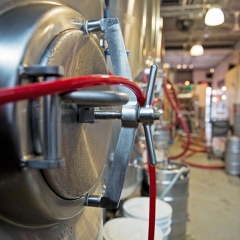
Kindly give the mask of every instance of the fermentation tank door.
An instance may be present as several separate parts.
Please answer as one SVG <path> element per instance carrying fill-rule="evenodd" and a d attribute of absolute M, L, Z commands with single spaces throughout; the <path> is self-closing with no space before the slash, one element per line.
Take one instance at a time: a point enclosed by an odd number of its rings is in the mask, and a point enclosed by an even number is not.
<path fill-rule="evenodd" d="M 44 150 L 43 143 L 43 98 L 27 101 L 22 101 L 15 103 L 11 103 L 0 106 L 0 212 L 0 239 L 15 239 L 22 240 L 49 239 L 53 240 L 68 239 L 97 239 L 100 230 L 102 216 L 100 209 L 84 208 L 85 199 L 84 194 L 96 191 L 101 192 L 100 182 L 104 167 L 113 146 L 111 142 L 112 130 L 112 120 L 99 120 L 93 124 L 77 122 L 80 106 L 74 103 L 61 102 L 62 156 L 67 160 L 64 168 L 47 170 L 31 169 L 19 169 L 20 159 L 26 159 L 42 154 Z M 13 8 L 0 15 L 0 25 L 2 34 L 0 38 L 0 87 L 5 88 L 43 80 L 39 78 L 19 77 L 19 67 L 38 65 L 44 66 L 51 65 L 63 66 L 65 70 L 64 77 L 68 77 L 93 74 L 107 74 L 106 64 L 98 39 L 95 35 L 84 35 L 73 22 L 84 22 L 84 18 L 80 13 L 68 7 L 57 4 L 43 2 L 23 5 Z M 90 88 L 97 91 L 108 90 L 118 91 L 117 87 L 102 86 Z M 102 108 L 110 111 L 113 107 L 103 107 Z M 88 4 L 82 5 L 87 7 L 92 0 Z"/>

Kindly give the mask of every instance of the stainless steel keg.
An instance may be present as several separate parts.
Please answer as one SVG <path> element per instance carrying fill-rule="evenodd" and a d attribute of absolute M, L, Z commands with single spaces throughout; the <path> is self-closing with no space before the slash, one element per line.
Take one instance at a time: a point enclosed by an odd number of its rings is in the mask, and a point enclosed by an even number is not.
<path fill-rule="evenodd" d="M 240 137 L 240 104 L 236 104 L 235 102 L 234 106 L 233 110 L 234 110 L 234 134 L 235 135 L 239 137 Z"/>
<path fill-rule="evenodd" d="M 176 182 L 166 195 L 163 198 L 163 200 L 171 205 L 173 209 L 172 223 L 171 228 L 171 232 L 168 238 L 170 240 L 178 240 L 185 239 L 186 228 L 186 224 L 188 217 L 187 205 L 188 201 L 188 186 L 190 174 L 190 170 L 187 165 L 178 163 L 170 163 L 165 166 L 158 166 L 156 170 L 157 186 L 157 197 L 160 197 L 165 190 L 169 185 L 176 174 L 178 174 L 181 169 L 182 172 L 182 167 L 184 167 L 183 171 Z"/>
<path fill-rule="evenodd" d="M 239 175 L 240 173 L 240 138 L 236 136 L 231 136 L 233 137 L 228 138 L 226 149 L 225 158 L 225 164 L 226 168 L 225 168 L 227 173 L 233 175 Z"/>
<path fill-rule="evenodd" d="M 168 150 L 170 138 L 170 130 L 165 130 L 161 125 L 157 125 L 153 134 L 153 139 L 160 148 L 164 150 Z M 167 125 L 166 123 L 165 125 Z"/>

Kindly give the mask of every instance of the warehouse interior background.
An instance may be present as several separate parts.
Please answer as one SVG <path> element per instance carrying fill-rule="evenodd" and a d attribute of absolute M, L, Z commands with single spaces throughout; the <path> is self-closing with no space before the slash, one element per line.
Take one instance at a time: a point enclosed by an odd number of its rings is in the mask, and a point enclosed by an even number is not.
<path fill-rule="evenodd" d="M 240 16 L 240 0 L 19 0 L 2 0 L 0 4 L 0 240 L 183 240 L 240 240 L 240 235 Z"/>

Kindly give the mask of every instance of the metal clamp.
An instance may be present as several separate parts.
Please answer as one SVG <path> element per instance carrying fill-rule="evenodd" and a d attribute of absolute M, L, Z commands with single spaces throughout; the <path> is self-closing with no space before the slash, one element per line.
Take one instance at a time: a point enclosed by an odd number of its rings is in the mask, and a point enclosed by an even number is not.
<path fill-rule="evenodd" d="M 104 196 L 88 193 L 86 197 L 85 205 L 87 206 L 107 208 L 114 209 L 118 208 L 121 194 L 134 142 L 139 122 L 142 122 L 144 126 L 147 143 L 150 159 L 150 164 L 155 165 L 157 164 L 150 127 L 150 126 L 156 118 L 159 118 L 159 113 L 154 111 L 150 106 L 154 89 L 155 81 L 157 70 L 157 65 L 152 65 L 149 84 L 147 90 L 147 97 L 143 108 L 139 108 L 139 106 L 136 97 L 131 90 L 123 86 L 119 87 L 119 91 L 129 94 L 129 102 L 122 107 L 121 113 L 117 112 L 95 112 L 93 117 L 102 119 L 117 118 L 121 118 L 122 125 L 112 164 L 107 186 Z M 120 26 L 118 19 L 106 18 L 108 19 L 103 19 L 90 21 L 86 21 L 81 29 L 85 34 L 89 34 L 92 32 L 104 32 L 108 45 L 109 50 L 111 53 L 111 58 L 114 74 L 120 76 L 132 79 L 131 73 L 127 57 L 123 39 Z"/>
<path fill-rule="evenodd" d="M 49 95 L 44 98 L 44 149 L 43 156 L 39 156 L 29 159 L 22 159 L 19 166 L 24 167 L 42 169 L 57 168 L 65 166 L 65 159 L 61 155 L 61 97 L 58 95 Z M 21 67 L 19 70 L 20 76 L 25 76 L 23 75 L 34 77 L 43 77 L 44 81 L 50 81 L 62 76 L 64 71 L 63 67 L 59 66 L 32 66 L 28 67 Z"/>
<path fill-rule="evenodd" d="M 106 91 L 76 91 L 74 92 L 58 95 L 49 95 L 44 98 L 44 112 L 43 110 L 44 126 L 43 134 L 44 142 L 44 150 L 37 151 L 38 154 L 42 154 L 44 156 L 37 156 L 29 159 L 25 158 L 21 158 L 20 166 L 23 167 L 43 169 L 57 168 L 65 166 L 65 159 L 61 157 L 61 104 L 63 100 L 66 103 L 74 103 L 78 104 L 79 110 L 78 119 L 75 121 L 82 122 L 84 121 L 92 123 L 95 121 L 87 121 L 91 115 L 94 117 L 93 108 L 89 111 L 85 111 L 85 108 L 101 106 L 113 106 L 126 104 L 129 99 L 128 95 L 125 93 Z M 64 73 L 62 66 L 42 66 L 34 65 L 36 66 L 25 67 L 21 66 L 19 69 L 19 74 L 21 77 L 25 76 L 34 78 L 43 77 L 44 81 L 56 80 L 56 77 L 61 77 Z M 80 114 L 84 112 L 84 114 Z"/>

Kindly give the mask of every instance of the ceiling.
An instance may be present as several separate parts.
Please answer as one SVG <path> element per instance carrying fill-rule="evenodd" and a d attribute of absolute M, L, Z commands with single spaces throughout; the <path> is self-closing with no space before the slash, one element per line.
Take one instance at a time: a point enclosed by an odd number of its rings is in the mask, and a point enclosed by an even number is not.
<path fill-rule="evenodd" d="M 235 18 L 235 12 L 240 12 L 240 0 L 161 0 L 161 15 L 163 18 L 163 34 L 165 42 L 165 46 L 166 52 L 164 61 L 170 64 L 171 68 L 175 68 L 179 64 L 193 65 L 195 69 L 207 69 L 213 67 L 215 67 L 234 50 L 240 41 L 240 29 L 237 28 L 240 23 L 240 16 Z M 210 6 L 220 6 L 224 13 L 225 21 L 222 25 L 213 27 L 207 26 L 204 23 L 204 17 Z M 204 55 L 199 57 L 190 57 L 189 52 L 191 46 L 199 41 L 203 45 L 204 51 Z"/>

